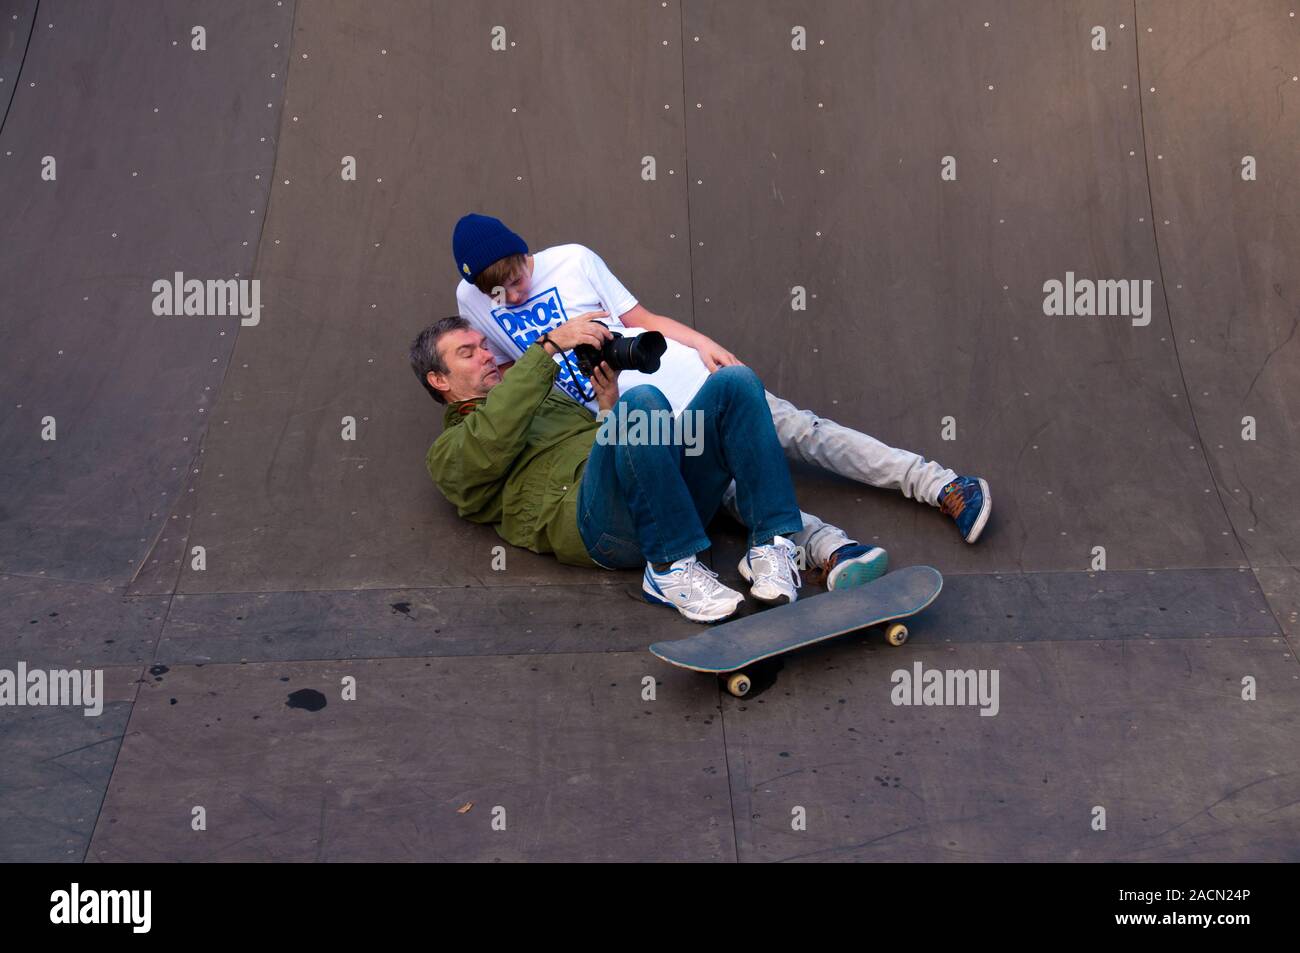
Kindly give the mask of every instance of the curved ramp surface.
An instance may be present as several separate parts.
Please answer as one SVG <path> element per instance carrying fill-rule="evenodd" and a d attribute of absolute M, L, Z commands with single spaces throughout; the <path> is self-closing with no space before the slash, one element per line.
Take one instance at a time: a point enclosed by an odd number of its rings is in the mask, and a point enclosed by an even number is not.
<path fill-rule="evenodd" d="M 5 346 L 0 353 L 0 668 L 102 669 L 104 714 L 59 707 L 0 707 L 0 856 L 6 859 L 519 859 L 1296 860 L 1300 829 L 1295 759 L 1300 512 L 1287 491 L 1300 441 L 1300 132 L 1300 18 L 1277 0 L 740 3 L 733 0 L 538 4 L 157 3 L 9 4 L 0 27 L 0 230 Z M 451 226 L 470 210 L 500 216 L 535 249 L 576 241 L 595 250 L 645 307 L 714 336 L 794 404 L 991 481 L 995 516 L 974 547 L 933 507 L 794 463 L 801 506 L 890 551 L 892 565 L 934 564 L 946 588 L 896 651 L 851 636 L 782 660 L 763 698 L 741 702 L 648 656 L 646 645 L 696 631 L 671 613 L 639 603 L 636 574 L 592 573 L 506 547 L 491 530 L 458 520 L 423 471 L 441 414 L 410 375 L 405 348 L 422 326 L 456 310 Z M 897 672 L 998 673 L 998 709 L 896 702 Z M 257 316 L 163 313 L 156 282 L 257 281 Z M 1048 283 L 1125 282 L 1125 314 L 1048 314 Z M 169 834 L 198 791 L 219 823 L 201 843 Z M 734 586 L 743 537 L 720 521 L 710 562 Z M 815 837 L 764 825 L 797 802 L 818 818 Z M 508 806 L 510 833 L 494 833 L 471 803 Z M 1096 805 L 1111 819 L 1107 835 L 1091 829 Z"/>

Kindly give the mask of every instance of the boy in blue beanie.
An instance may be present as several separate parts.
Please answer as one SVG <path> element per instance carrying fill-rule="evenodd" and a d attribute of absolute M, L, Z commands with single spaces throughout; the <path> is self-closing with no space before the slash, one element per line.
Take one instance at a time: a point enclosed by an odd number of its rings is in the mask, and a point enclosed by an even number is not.
<path fill-rule="evenodd" d="M 461 281 L 457 288 L 459 314 L 484 336 L 503 373 L 531 344 L 572 317 L 597 310 L 609 313 L 601 321 L 624 336 L 658 330 L 668 340 L 659 371 L 651 375 L 623 370 L 616 383 L 621 393 L 641 384 L 652 384 L 664 394 L 676 414 L 687 406 L 712 371 L 741 363 L 732 353 L 699 331 L 642 307 L 592 250 L 579 244 L 557 245 L 530 255 L 526 242 L 497 218 L 470 213 L 456 222 L 451 243 Z M 952 518 L 968 544 L 977 541 L 991 513 L 991 495 L 985 479 L 960 475 L 910 451 L 890 447 L 872 437 L 813 414 L 764 391 L 781 446 L 788 457 L 814 463 L 847 478 L 873 486 L 899 490 L 907 497 L 930 503 Z M 882 548 L 860 546 L 840 529 L 803 512 L 804 529 L 793 538 L 811 563 L 825 571 L 828 587 L 869 581 L 886 571 L 887 556 Z M 558 354 L 555 386 L 595 414 L 597 407 L 595 387 L 570 358 Z M 736 516 L 734 485 L 723 503 Z"/>

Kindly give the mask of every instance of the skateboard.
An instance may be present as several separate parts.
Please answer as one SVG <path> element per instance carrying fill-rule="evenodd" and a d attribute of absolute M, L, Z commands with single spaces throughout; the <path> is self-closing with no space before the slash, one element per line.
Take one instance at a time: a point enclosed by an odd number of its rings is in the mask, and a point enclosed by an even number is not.
<path fill-rule="evenodd" d="M 726 689 L 738 698 L 747 694 L 753 682 L 742 669 L 759 661 L 870 626 L 890 622 L 884 636 L 891 645 L 900 646 L 908 639 L 908 629 L 899 620 L 920 613 L 938 597 L 944 583 L 941 574 L 930 566 L 913 566 L 894 571 L 860 587 L 830 591 L 715 626 L 704 632 L 681 640 L 651 644 L 650 653 L 671 664 L 696 671 L 726 675 Z"/>

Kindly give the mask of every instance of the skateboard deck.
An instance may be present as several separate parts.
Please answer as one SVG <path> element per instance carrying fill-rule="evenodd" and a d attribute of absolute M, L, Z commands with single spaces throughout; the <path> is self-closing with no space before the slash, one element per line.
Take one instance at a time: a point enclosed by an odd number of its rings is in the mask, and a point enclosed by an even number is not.
<path fill-rule="evenodd" d="M 929 606 L 938 597 L 943 585 L 942 575 L 930 566 L 911 566 L 892 572 L 862 586 L 816 595 L 719 625 L 684 639 L 652 644 L 649 651 L 657 657 L 676 666 L 702 672 L 722 674 L 738 671 L 748 665 L 859 629 L 912 616 Z M 906 638 L 906 627 L 892 626 L 888 641 L 900 645 Z"/>

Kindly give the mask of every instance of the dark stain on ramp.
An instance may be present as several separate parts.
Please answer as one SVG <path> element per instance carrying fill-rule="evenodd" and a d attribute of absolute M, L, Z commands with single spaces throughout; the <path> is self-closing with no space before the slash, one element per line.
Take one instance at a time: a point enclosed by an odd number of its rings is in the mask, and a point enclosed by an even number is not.
<path fill-rule="evenodd" d="M 323 709 L 327 704 L 325 696 L 319 691 L 311 689 L 300 689 L 290 694 L 286 703 L 287 707 L 301 709 L 313 712 Z"/>

